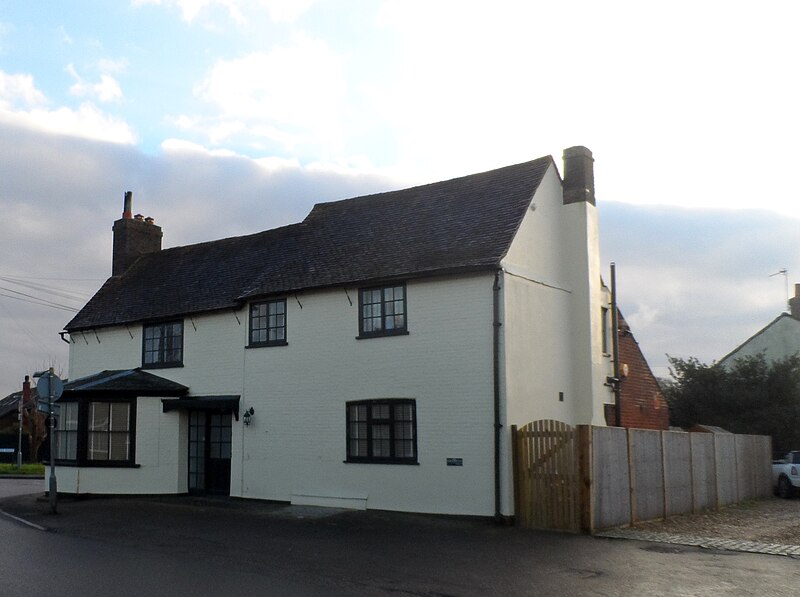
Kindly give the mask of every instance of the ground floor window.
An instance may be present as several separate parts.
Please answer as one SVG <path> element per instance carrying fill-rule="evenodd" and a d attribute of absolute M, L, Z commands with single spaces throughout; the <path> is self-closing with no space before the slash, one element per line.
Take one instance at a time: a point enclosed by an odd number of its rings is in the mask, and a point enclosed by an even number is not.
<path fill-rule="evenodd" d="M 417 463 L 416 418 L 415 400 L 407 399 L 384 399 L 380 400 L 356 401 L 347 403 L 347 462 L 363 462 L 413 464 Z"/>
<path fill-rule="evenodd" d="M 78 402 L 60 404 L 60 416 L 58 420 L 58 426 L 56 430 L 56 438 L 55 451 L 57 460 L 66 460 L 75 461 L 77 458 L 78 414 Z"/>
<path fill-rule="evenodd" d="M 88 446 L 87 455 L 89 460 L 100 461 L 128 461 L 130 457 L 130 416 L 131 404 L 127 402 L 106 402 L 94 401 L 88 403 Z"/>
<path fill-rule="evenodd" d="M 60 412 L 57 420 L 56 437 L 56 460 L 64 464 L 72 464 L 80 466 L 132 466 L 135 460 L 134 447 L 136 398 L 94 400 L 82 398 L 72 402 L 60 403 Z"/>

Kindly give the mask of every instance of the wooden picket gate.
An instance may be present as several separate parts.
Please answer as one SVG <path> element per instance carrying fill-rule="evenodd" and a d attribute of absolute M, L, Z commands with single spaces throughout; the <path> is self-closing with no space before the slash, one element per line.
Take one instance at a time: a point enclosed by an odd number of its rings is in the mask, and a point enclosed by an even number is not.
<path fill-rule="evenodd" d="M 556 420 L 539 420 L 518 428 L 512 425 L 515 507 L 517 524 L 531 528 L 579 532 L 581 527 L 581 489 L 580 485 L 578 431 L 573 427 Z"/>

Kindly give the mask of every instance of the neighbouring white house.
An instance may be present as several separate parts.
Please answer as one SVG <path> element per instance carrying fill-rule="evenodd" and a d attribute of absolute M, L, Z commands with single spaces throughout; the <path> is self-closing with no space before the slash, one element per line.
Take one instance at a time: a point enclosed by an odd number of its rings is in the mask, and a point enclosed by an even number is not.
<path fill-rule="evenodd" d="M 608 347 L 609 292 L 601 283 L 592 153 L 582 146 L 564 151 L 564 179 L 551 157 L 418 187 L 316 205 L 303 222 L 255 234 L 161 250 L 161 229 L 150 219 L 132 215 L 132 195 L 126 192 L 123 217 L 114 223 L 113 275 L 61 332 L 70 341 L 69 378 L 61 401 L 57 454 L 59 490 L 77 494 L 177 494 L 197 492 L 310 504 L 466 515 L 509 516 L 514 514 L 510 425 L 552 418 L 573 424 L 604 425 L 604 404 L 614 401 L 608 379 L 613 369 Z"/>
<path fill-rule="evenodd" d="M 800 284 L 795 284 L 795 296 L 789 299 L 789 313 L 783 313 L 736 348 L 721 359 L 718 363 L 727 367 L 733 365 L 736 359 L 763 354 L 767 362 L 779 361 L 800 353 Z"/>

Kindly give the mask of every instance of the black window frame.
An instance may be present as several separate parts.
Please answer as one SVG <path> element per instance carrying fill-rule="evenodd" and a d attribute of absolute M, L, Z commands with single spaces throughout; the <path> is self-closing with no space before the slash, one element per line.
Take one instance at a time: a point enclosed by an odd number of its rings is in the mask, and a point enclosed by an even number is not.
<path fill-rule="evenodd" d="M 142 369 L 153 369 L 183 367 L 185 327 L 182 319 L 173 320 L 150 323 L 143 324 L 142 333 Z M 148 350 L 148 341 L 153 339 L 148 337 L 148 330 L 160 329 L 160 338 L 175 337 L 175 333 L 167 337 L 166 332 L 168 326 L 180 325 L 180 359 L 167 361 L 166 358 L 167 352 L 176 350 L 173 346 L 167 347 L 167 342 L 162 342 L 156 351 L 152 350 Z M 146 355 L 149 353 L 157 353 L 158 360 L 150 363 L 146 362 Z"/>
<path fill-rule="evenodd" d="M 408 310 L 407 289 L 405 281 L 393 283 L 359 288 L 359 308 L 358 312 L 359 330 L 358 339 L 404 335 L 408 335 Z M 398 327 L 393 323 L 392 329 L 387 329 L 386 323 L 388 318 L 397 316 L 392 307 L 392 313 L 387 313 L 387 304 L 396 303 L 397 299 L 393 297 L 387 301 L 387 291 L 398 289 L 402 290 L 403 326 Z M 365 320 L 380 318 L 381 330 L 365 329 Z M 373 316 L 365 317 L 365 305 L 379 305 L 380 311 L 377 317 Z M 381 295 L 380 302 L 373 302 L 365 303 L 365 294 L 380 291 Z"/>
<path fill-rule="evenodd" d="M 250 304 L 248 312 L 249 319 L 248 332 L 248 348 L 271 346 L 284 346 L 288 345 L 287 302 L 285 298 L 278 298 L 254 302 Z M 270 329 L 283 329 L 283 338 L 279 339 L 262 341 L 254 341 L 253 338 L 254 309 L 262 306 L 266 307 L 266 314 L 257 316 L 265 320 L 267 326 L 256 328 L 259 330 L 266 330 L 268 339 Z M 283 326 L 270 326 L 270 318 L 272 317 L 269 312 L 270 305 L 281 305 L 283 309 Z M 275 317 L 281 316 L 281 313 L 276 313 Z"/>
<path fill-rule="evenodd" d="M 136 427 L 137 397 L 128 397 L 98 396 L 94 397 L 83 397 L 59 401 L 59 405 L 78 403 L 76 459 L 64 459 L 56 457 L 56 465 L 86 467 L 109 468 L 128 468 L 139 467 L 136 463 Z M 91 431 L 89 418 L 91 407 L 93 403 L 127 404 L 129 408 L 128 415 L 128 457 L 124 459 L 90 459 L 89 454 L 89 437 L 91 433 L 99 433 L 103 430 Z M 61 433 L 59 420 L 56 429 L 56 441 L 60 441 Z M 122 432 L 118 431 L 106 430 L 109 434 Z"/>
<path fill-rule="evenodd" d="M 417 465 L 418 461 L 416 400 L 412 399 L 399 398 L 397 399 L 377 399 L 353 401 L 347 401 L 345 410 L 346 440 L 346 463 L 393 464 L 400 464 Z M 375 441 L 388 441 L 389 456 L 374 455 Z M 397 424 L 411 423 L 412 438 L 397 436 Z M 397 456 L 397 441 L 409 442 L 412 454 L 408 456 Z M 410 406 L 410 420 L 397 418 L 395 407 Z M 366 418 L 362 420 L 351 416 L 351 409 L 365 407 Z M 353 441 L 357 442 L 366 441 L 366 455 L 361 455 L 357 450 L 353 450 Z M 388 427 L 388 437 L 376 437 L 374 428 L 378 425 Z M 374 407 L 388 407 L 388 417 L 374 417 Z M 357 430 L 357 424 L 363 424 L 365 433 L 363 437 Z"/>

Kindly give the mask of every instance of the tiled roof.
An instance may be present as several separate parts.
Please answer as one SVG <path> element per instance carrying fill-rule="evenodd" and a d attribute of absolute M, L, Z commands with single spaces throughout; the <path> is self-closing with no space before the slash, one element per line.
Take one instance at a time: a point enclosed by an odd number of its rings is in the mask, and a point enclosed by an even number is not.
<path fill-rule="evenodd" d="M 251 235 L 163 250 L 142 256 L 124 275 L 110 279 L 65 328 L 70 331 L 170 317 L 240 306 L 246 299 L 316 288 L 475 270 L 497 266 L 507 251 L 534 194 L 553 159 L 548 156 L 533 161 L 424 186 L 316 205 L 302 223 Z"/>
<path fill-rule="evenodd" d="M 0 419 L 6 416 L 10 413 L 16 413 L 18 410 L 18 403 L 23 395 L 23 391 L 18 391 L 8 395 L 0 400 Z M 38 400 L 38 392 L 35 385 L 32 385 L 31 390 L 31 400 Z"/>

